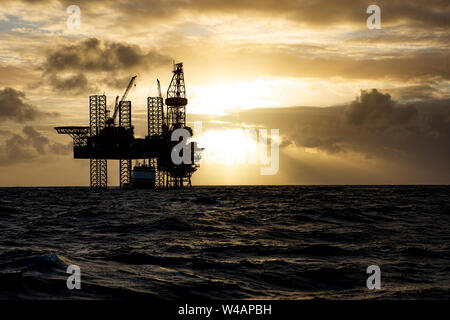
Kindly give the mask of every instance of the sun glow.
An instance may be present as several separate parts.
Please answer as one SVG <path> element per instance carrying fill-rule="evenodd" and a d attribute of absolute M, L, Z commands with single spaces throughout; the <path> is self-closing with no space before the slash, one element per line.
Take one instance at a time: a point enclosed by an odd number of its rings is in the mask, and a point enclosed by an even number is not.
<path fill-rule="evenodd" d="M 191 91 L 190 104 L 192 107 L 191 112 L 215 115 L 223 114 L 230 110 L 258 108 L 279 106 L 286 103 L 286 95 L 282 93 L 287 85 L 292 86 L 293 84 L 288 84 L 285 79 L 276 79 L 268 78 L 266 79 L 260 79 L 252 81 L 237 81 L 230 83 L 226 83 L 211 85 L 201 85 L 193 86 Z M 297 90 L 304 91 L 304 83 L 297 80 L 295 85 Z"/>
<path fill-rule="evenodd" d="M 204 152 L 202 156 L 202 161 L 209 164 L 215 164 L 234 165 L 247 163 L 248 164 L 255 164 L 255 157 L 257 154 L 257 142 L 247 130 L 238 128 L 240 129 L 212 130 L 208 130 L 199 136 L 195 136 L 200 146 L 205 148 Z"/>
<path fill-rule="evenodd" d="M 258 108 L 300 106 L 315 106 L 334 105 L 344 103 L 356 95 L 361 87 L 382 87 L 382 84 L 375 81 L 353 81 L 337 78 L 332 81 L 318 79 L 304 78 L 283 78 L 267 77 L 258 79 L 251 81 L 242 81 L 224 82 L 219 84 L 209 85 L 193 85 L 188 93 L 189 103 L 189 112 L 192 113 L 214 115 L 223 115 L 232 110 L 244 110 Z"/>

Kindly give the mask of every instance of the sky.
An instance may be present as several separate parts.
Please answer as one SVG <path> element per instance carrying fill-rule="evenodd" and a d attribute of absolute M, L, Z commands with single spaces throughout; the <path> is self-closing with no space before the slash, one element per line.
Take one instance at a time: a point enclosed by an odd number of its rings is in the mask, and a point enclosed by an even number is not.
<path fill-rule="evenodd" d="M 71 138 L 65 135 L 58 135 L 52 127 L 69 125 L 88 126 L 88 95 L 106 93 L 108 106 L 124 91 L 131 76 L 138 75 L 136 85 L 129 94 L 136 136 L 143 137 L 146 133 L 146 97 L 157 95 L 156 78 L 160 79 L 164 93 L 170 81 L 173 62 L 183 61 L 188 99 L 187 122 L 194 127 L 194 137 L 204 149 L 201 166 L 192 179 L 194 185 L 363 184 L 449 184 L 450 108 L 450 5 L 448 1 L 415 0 L 363 1 L 358 0 L 326 1 L 243 0 L 239 1 L 193 0 L 140 1 L 2 0 L 0 13 L 0 186 L 89 186 L 89 160 L 73 160 Z M 365 12 L 370 4 L 381 8 L 379 29 L 368 29 L 367 20 L 372 14 Z M 109 185 L 118 185 L 118 161 L 108 161 Z M 80 28 L 74 28 L 73 11 L 67 9 L 74 4 L 80 9 Z"/>

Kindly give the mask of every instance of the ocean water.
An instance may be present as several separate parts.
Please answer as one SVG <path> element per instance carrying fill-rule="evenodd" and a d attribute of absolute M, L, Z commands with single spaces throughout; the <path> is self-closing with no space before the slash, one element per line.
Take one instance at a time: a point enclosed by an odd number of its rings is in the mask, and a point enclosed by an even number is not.
<path fill-rule="evenodd" d="M 235 299 L 450 299 L 450 245 L 449 186 L 240 186 L 236 187 L 195 187 L 189 190 L 119 190 L 91 191 L 86 188 L 0 188 L 0 299 L 117 299 L 154 298 L 173 299 L 196 298 Z M 368 265 L 379 265 L 381 272 L 381 290 L 369 290 L 366 286 Z M 78 265 L 81 270 L 81 290 L 67 290 L 68 265 Z"/>

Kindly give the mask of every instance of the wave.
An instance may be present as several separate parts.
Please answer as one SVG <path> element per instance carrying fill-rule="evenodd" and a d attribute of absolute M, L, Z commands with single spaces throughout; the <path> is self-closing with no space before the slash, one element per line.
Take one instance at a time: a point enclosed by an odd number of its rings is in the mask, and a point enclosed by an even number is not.
<path fill-rule="evenodd" d="M 421 298 L 421 291 L 430 297 L 448 298 L 449 244 L 448 227 L 450 216 L 445 214 L 450 186 L 420 186 L 412 187 L 390 186 L 285 186 L 195 187 L 190 190 L 141 190 L 92 192 L 85 188 L 0 188 L 0 298 L 39 299 L 112 299 L 201 297 L 222 298 L 285 298 L 289 299 L 320 298 L 351 299 L 365 297 L 368 265 L 376 264 L 380 266 L 385 287 L 376 294 L 377 298 L 404 297 Z M 71 264 L 80 265 L 82 274 L 82 290 L 75 292 L 66 289 L 67 267 Z"/>
<path fill-rule="evenodd" d="M 326 244 L 314 244 L 316 245 L 305 246 L 307 247 L 296 248 L 290 249 L 289 252 L 298 255 L 321 256 L 346 256 L 357 255 L 360 253 L 356 250 L 350 250 L 339 247 Z"/>
<path fill-rule="evenodd" d="M 415 247 L 410 247 L 412 248 L 408 248 L 401 250 L 400 249 L 401 254 L 414 257 L 423 258 L 440 258 L 445 259 L 449 257 L 449 256 L 448 252 L 441 252 L 428 249 L 419 248 Z"/>
<path fill-rule="evenodd" d="M 107 260 L 129 264 L 139 265 L 143 264 L 165 266 L 172 266 L 182 264 L 188 264 L 191 260 L 190 258 L 171 256 L 150 255 L 145 253 L 137 252 L 131 252 L 129 253 L 113 254 L 105 258 Z"/>

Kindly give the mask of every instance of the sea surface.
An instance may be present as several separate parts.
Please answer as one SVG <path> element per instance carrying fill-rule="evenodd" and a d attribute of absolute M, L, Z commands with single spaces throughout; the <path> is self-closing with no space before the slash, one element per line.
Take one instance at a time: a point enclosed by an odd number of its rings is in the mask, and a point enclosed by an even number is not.
<path fill-rule="evenodd" d="M 195 187 L 189 190 L 117 190 L 92 191 L 87 188 L 0 188 L 0 299 L 121 299 L 152 298 L 175 299 L 193 298 L 240 299 L 450 299 L 450 186 L 239 186 L 235 187 Z M 78 265 L 81 271 L 81 290 L 69 290 L 66 285 L 68 265 Z M 381 290 L 369 290 L 366 285 L 368 265 L 378 265 L 381 271 Z"/>

